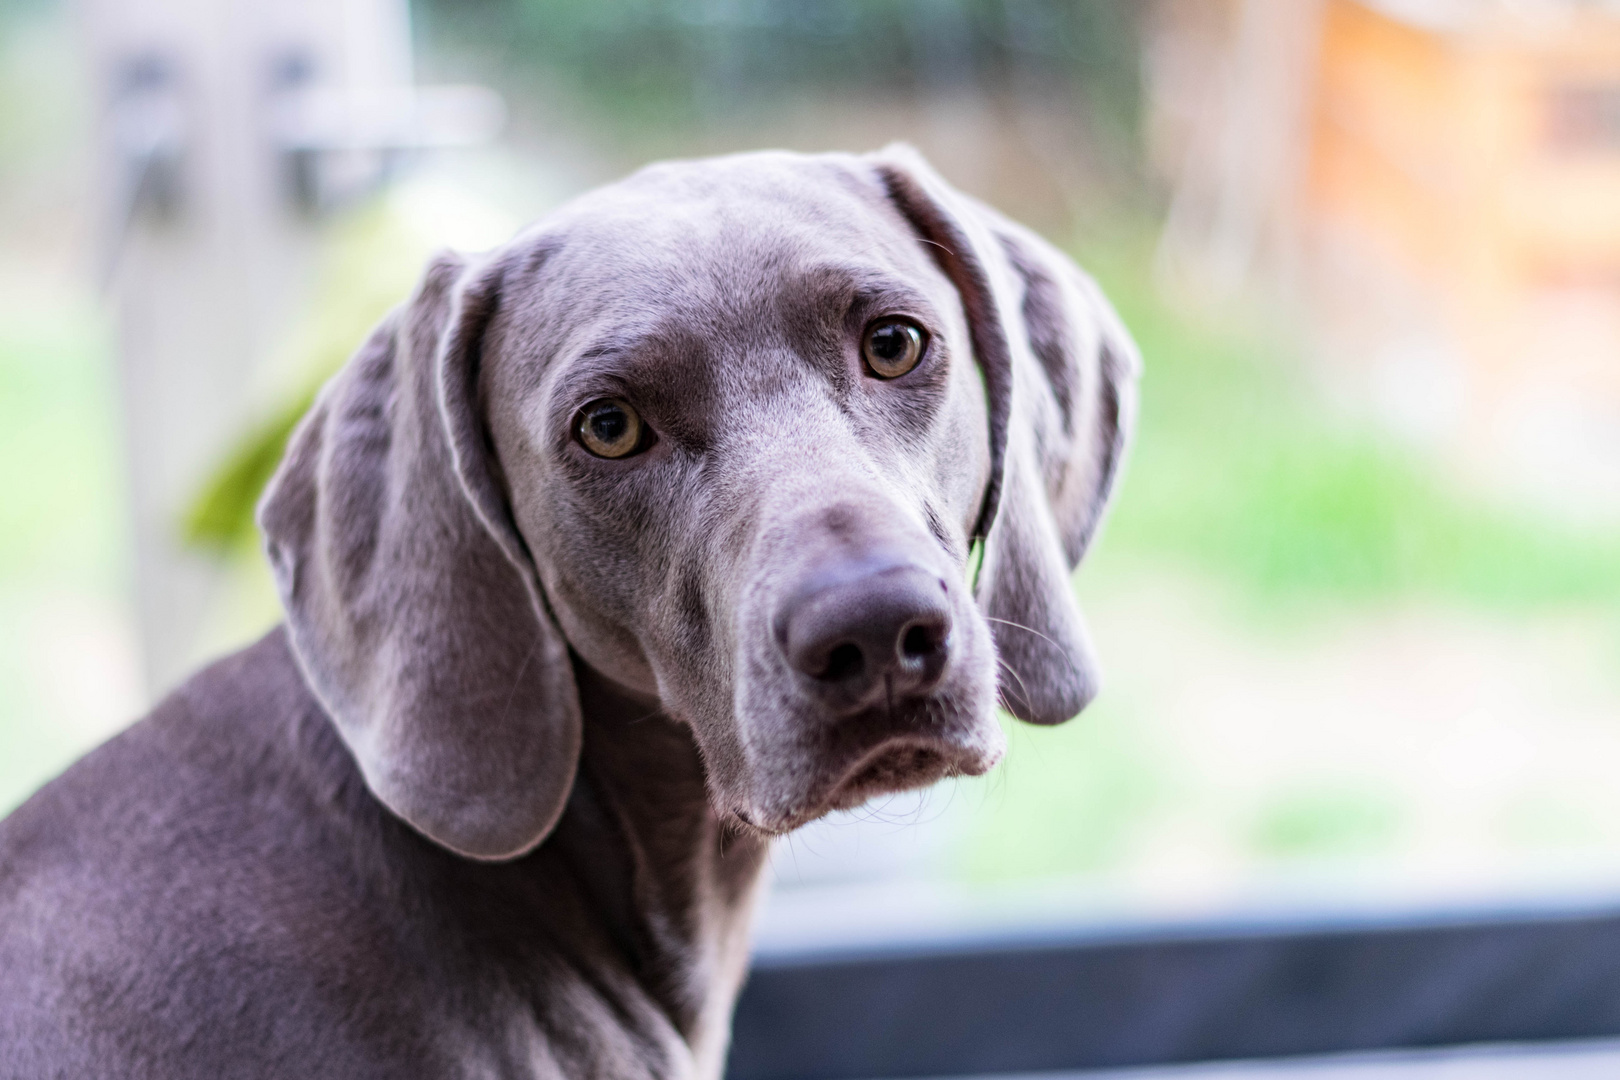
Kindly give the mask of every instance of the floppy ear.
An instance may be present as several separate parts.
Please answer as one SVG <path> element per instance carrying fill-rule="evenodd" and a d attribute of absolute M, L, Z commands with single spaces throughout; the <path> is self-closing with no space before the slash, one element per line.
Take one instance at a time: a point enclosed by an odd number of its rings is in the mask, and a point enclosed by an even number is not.
<path fill-rule="evenodd" d="M 1010 712 L 1033 723 L 1058 723 L 1078 714 L 1094 697 L 1099 683 L 1094 653 L 1069 578 L 1083 556 L 1106 508 L 1134 422 L 1140 355 L 1110 304 L 1071 260 L 1027 230 L 951 188 L 910 147 L 887 147 L 873 161 L 889 194 L 961 295 L 987 392 L 990 419 L 991 475 L 976 534 L 986 545 L 976 594 L 992 630 L 1003 671 L 1001 695 Z"/>
<path fill-rule="evenodd" d="M 581 743 L 580 709 L 565 644 L 546 611 L 531 558 L 514 525 L 480 407 L 481 341 L 501 297 L 502 263 L 471 269 L 455 255 L 434 259 L 410 302 L 387 318 L 323 391 L 295 433 L 258 512 L 295 655 L 377 799 L 427 837 L 462 855 L 488 860 L 516 857 L 537 845 L 555 825 L 571 788 Z"/>

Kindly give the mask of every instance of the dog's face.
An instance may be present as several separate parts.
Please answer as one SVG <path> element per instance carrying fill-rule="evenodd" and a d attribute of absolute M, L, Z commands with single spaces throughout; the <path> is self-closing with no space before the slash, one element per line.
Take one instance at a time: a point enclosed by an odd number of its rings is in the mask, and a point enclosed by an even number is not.
<path fill-rule="evenodd" d="M 297 435 L 260 514 L 298 657 L 379 798 L 430 837 L 465 854 L 498 859 L 532 848 L 554 824 L 571 785 L 582 725 L 568 653 L 691 727 L 720 814 L 773 833 L 874 795 L 988 769 L 1002 753 L 996 698 L 1023 719 L 1057 723 L 1083 708 L 1095 685 L 1085 633 L 1067 584 L 1107 498 L 1132 415 L 1135 351 L 1089 280 L 1033 236 L 952 192 L 914 156 L 893 152 L 876 158 L 767 154 L 654 167 L 577 201 L 483 261 L 439 260 L 408 307 L 379 330 L 329 388 Z M 985 544 L 978 586 L 969 567 L 975 541 Z"/>
<path fill-rule="evenodd" d="M 995 716 L 995 649 L 964 569 L 989 478 L 988 413 L 959 295 L 896 207 L 856 188 L 840 164 L 747 160 L 660 166 L 574 205 L 527 240 L 535 257 L 507 271 L 503 304 L 484 335 L 484 392 L 495 450 L 507 480 L 514 514 L 564 638 L 595 669 L 655 699 L 694 730 L 721 810 L 773 833 L 880 792 L 988 770 L 1004 744 Z"/>

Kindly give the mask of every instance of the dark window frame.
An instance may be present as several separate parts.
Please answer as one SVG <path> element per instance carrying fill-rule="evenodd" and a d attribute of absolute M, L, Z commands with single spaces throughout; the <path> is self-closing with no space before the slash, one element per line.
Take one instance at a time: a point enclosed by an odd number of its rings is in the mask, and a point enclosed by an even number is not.
<path fill-rule="evenodd" d="M 1188 924 L 1122 933 L 1078 926 L 1017 938 L 973 935 L 885 950 L 827 947 L 766 951 L 758 956 L 738 1005 L 728 1075 L 729 1080 L 861 1080 L 1136 1066 L 1506 1042 L 1578 1039 L 1620 1035 L 1620 900 L 1502 913 L 1428 911 L 1371 917 L 1302 918 L 1250 925 Z"/>

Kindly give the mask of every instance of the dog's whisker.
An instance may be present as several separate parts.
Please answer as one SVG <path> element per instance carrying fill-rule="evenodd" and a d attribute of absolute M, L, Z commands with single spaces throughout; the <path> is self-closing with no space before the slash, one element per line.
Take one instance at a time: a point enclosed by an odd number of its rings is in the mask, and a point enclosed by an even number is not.
<path fill-rule="evenodd" d="M 1046 641 L 1075 674 L 1083 676 L 1085 673 L 1081 665 L 1074 660 L 1070 649 L 1064 646 L 1047 634 L 1026 625 L 1010 620 L 984 615 L 985 619 L 990 622 L 998 623 L 1022 630 Z"/>
<path fill-rule="evenodd" d="M 1016 681 L 1025 700 L 1029 699 L 1028 687 L 1021 675 L 1008 663 L 998 656 L 996 662 L 1000 670 L 1004 671 Z M 1009 704 L 1004 692 L 998 685 L 997 692 L 998 701 L 1003 709 L 1009 713 L 1015 713 Z"/>

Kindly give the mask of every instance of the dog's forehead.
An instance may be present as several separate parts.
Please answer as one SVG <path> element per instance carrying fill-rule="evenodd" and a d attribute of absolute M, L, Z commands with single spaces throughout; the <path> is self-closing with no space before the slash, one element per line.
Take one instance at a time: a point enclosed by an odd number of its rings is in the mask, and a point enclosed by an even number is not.
<path fill-rule="evenodd" d="M 811 279 L 843 276 L 856 286 L 909 281 L 926 288 L 944 282 L 874 174 L 860 159 L 831 155 L 750 154 L 712 160 L 659 164 L 583 196 L 557 213 L 531 242 L 545 247 L 543 276 L 575 293 L 574 304 L 635 309 L 653 302 L 662 308 L 747 308 L 775 298 L 783 287 L 802 287 Z"/>
<path fill-rule="evenodd" d="M 866 161 L 843 155 L 809 156 L 771 153 L 657 165 L 573 201 L 516 242 L 494 332 L 515 388 L 542 389 L 557 408 L 572 408 L 575 398 L 608 395 L 617 387 L 636 387 L 643 405 L 662 399 L 664 414 L 685 413 L 699 430 L 728 400 L 773 397 L 788 387 L 811 393 L 832 374 L 825 361 L 827 343 L 849 332 L 848 317 L 856 308 L 906 311 L 954 339 L 966 322 L 955 290 Z"/>
<path fill-rule="evenodd" d="M 901 221 L 872 170 L 857 159 L 839 155 L 811 156 L 765 153 L 650 166 L 618 182 L 596 190 L 579 201 L 574 209 L 581 218 L 617 219 L 634 228 L 650 225 L 671 239 L 732 244 L 740 236 L 834 243 L 855 238 L 898 240 L 902 234 Z"/>

